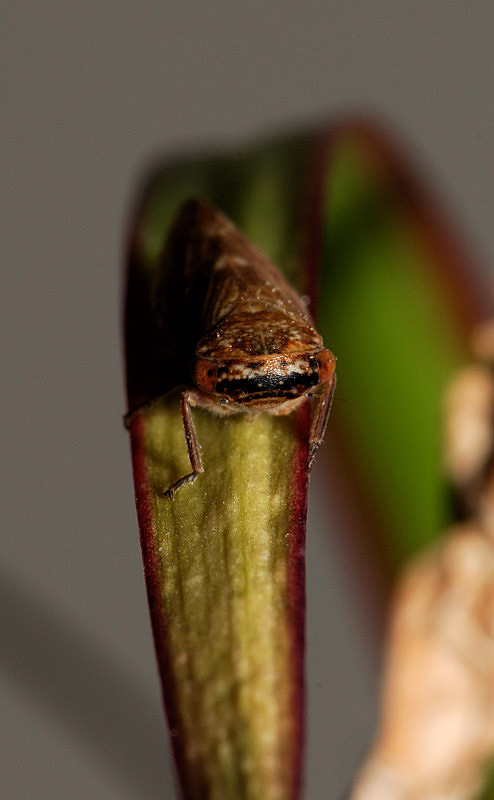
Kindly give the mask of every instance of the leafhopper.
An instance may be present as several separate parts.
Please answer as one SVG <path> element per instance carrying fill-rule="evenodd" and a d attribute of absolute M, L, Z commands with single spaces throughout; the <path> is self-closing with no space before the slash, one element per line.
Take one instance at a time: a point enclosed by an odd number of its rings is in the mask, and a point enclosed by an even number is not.
<path fill-rule="evenodd" d="M 250 415 L 266 412 L 277 415 L 289 414 L 308 398 L 312 398 L 310 438 L 310 464 L 323 438 L 335 383 L 335 357 L 323 344 L 321 336 L 315 330 L 305 303 L 280 272 L 225 216 L 205 200 L 192 198 L 181 208 L 169 234 L 155 291 L 154 311 L 159 326 L 176 332 L 176 345 L 168 341 L 165 348 L 176 358 L 180 350 L 180 360 L 188 366 L 181 398 L 181 411 L 191 471 L 174 482 L 163 494 L 172 499 L 180 488 L 195 481 L 204 470 L 200 447 L 192 415 L 192 407 L 206 408 L 217 414 L 246 413 Z M 136 411 L 131 411 L 126 418 L 127 424 Z M 170 313 L 177 323 L 170 325 Z"/>

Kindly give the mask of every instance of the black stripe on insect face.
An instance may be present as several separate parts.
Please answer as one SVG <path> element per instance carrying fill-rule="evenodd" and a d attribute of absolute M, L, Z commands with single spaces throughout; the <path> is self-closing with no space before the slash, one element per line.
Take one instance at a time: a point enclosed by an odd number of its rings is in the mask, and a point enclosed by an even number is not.
<path fill-rule="evenodd" d="M 230 376 L 218 380 L 215 387 L 215 392 L 239 401 L 248 402 L 255 400 L 269 399 L 270 397 L 288 399 L 297 397 L 305 393 L 312 387 L 319 383 L 319 376 L 318 371 L 308 372 L 293 372 L 288 374 L 272 373 L 247 378 Z"/>

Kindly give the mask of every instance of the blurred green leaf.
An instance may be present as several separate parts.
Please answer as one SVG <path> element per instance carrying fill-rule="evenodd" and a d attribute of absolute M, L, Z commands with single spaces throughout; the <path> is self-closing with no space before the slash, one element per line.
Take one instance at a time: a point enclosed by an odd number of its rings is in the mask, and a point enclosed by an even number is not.
<path fill-rule="evenodd" d="M 468 329 L 483 313 L 474 274 L 468 274 L 468 267 L 447 243 L 432 209 L 387 144 L 370 129 L 349 126 L 334 135 L 327 162 L 323 210 L 323 258 L 319 329 L 338 358 L 338 392 L 333 411 L 330 433 L 337 441 L 343 465 L 347 465 L 354 482 L 354 503 L 369 497 L 378 534 L 376 545 L 393 570 L 435 537 L 452 521 L 452 510 L 441 467 L 442 399 L 447 381 L 468 356 Z"/>

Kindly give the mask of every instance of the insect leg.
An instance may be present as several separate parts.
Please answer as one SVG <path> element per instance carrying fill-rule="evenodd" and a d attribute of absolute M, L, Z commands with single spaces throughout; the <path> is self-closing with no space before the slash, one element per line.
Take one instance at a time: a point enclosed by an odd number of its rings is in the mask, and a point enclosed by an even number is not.
<path fill-rule="evenodd" d="M 336 377 L 334 374 L 330 380 L 320 385 L 314 395 L 312 411 L 309 447 L 309 467 L 311 467 L 318 448 L 323 440 L 331 406 L 334 391 L 336 383 Z"/>
<path fill-rule="evenodd" d="M 188 452 L 192 472 L 184 476 L 171 485 L 164 493 L 164 497 L 174 498 L 174 494 L 183 486 L 189 483 L 193 483 L 199 474 L 205 471 L 204 470 L 200 453 L 200 448 L 191 412 L 191 406 L 195 405 L 193 397 L 189 391 L 184 391 L 181 396 L 181 410 L 184 429 Z"/>

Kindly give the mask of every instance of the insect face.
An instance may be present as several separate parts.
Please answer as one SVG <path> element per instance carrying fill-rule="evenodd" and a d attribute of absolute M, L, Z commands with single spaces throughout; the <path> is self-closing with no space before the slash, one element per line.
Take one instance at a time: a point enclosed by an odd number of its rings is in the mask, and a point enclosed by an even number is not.
<path fill-rule="evenodd" d="M 275 407 L 292 400 L 305 396 L 322 383 L 330 380 L 334 371 L 334 358 L 329 351 L 322 349 L 318 352 L 302 354 L 289 358 L 285 355 L 262 356 L 255 359 L 215 361 L 208 359 L 198 359 L 195 366 L 194 383 L 204 392 L 226 399 L 232 403 L 259 409 Z"/>

